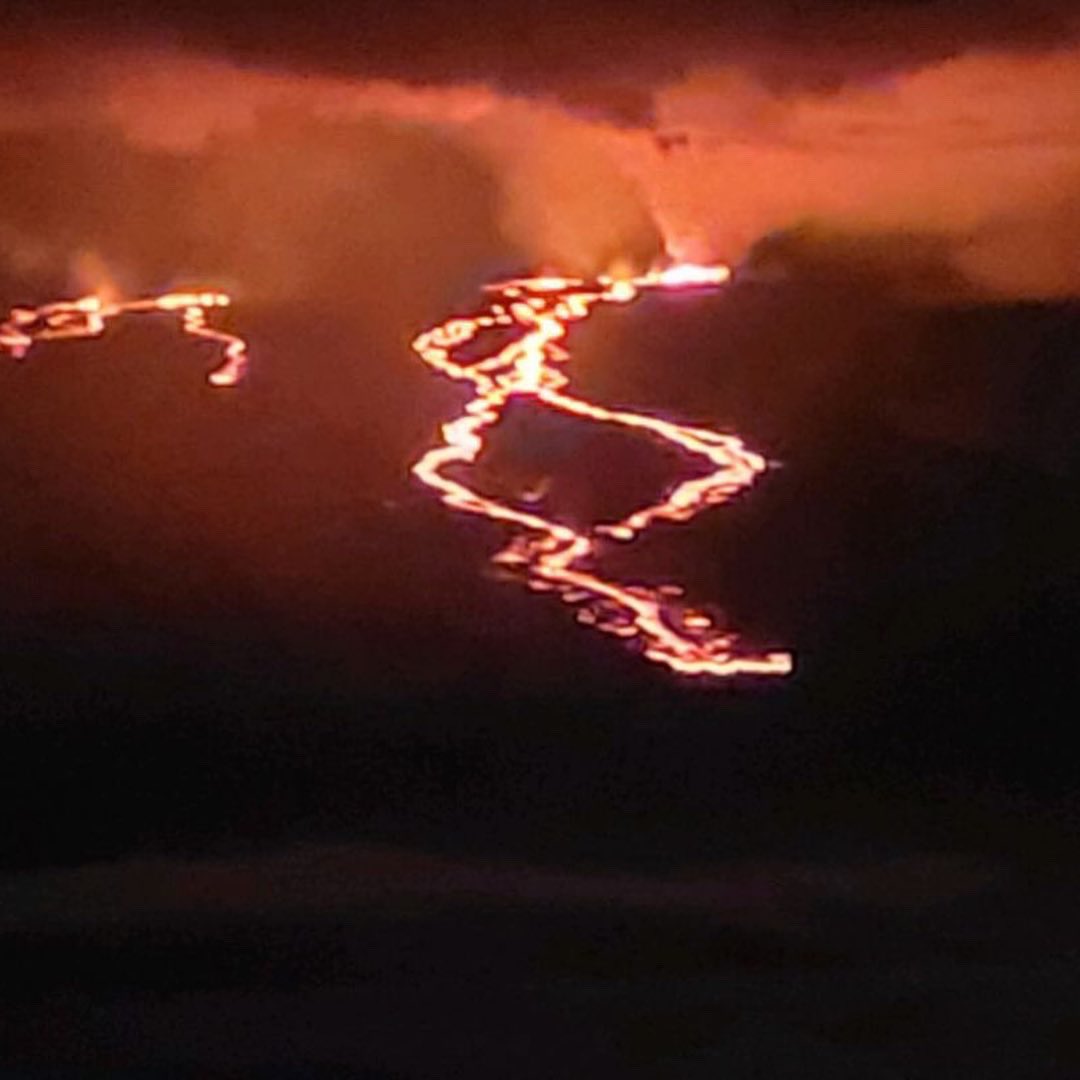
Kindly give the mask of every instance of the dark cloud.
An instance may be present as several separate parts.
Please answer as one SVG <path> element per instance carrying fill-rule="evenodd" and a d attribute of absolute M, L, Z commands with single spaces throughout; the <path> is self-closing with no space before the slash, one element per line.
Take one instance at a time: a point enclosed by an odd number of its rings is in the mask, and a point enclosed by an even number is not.
<path fill-rule="evenodd" d="M 849 80 L 939 61 L 974 48 L 1040 49 L 1058 45 L 1077 30 L 1072 6 L 1060 0 L 1023 4 L 991 0 L 948 0 L 944 3 L 892 0 L 867 3 L 839 0 L 809 5 L 787 0 L 705 2 L 694 0 L 633 5 L 565 0 L 495 5 L 464 0 L 433 3 L 320 5 L 305 3 L 258 10 L 239 4 L 171 6 L 136 2 L 116 5 L 89 16 L 75 5 L 15 5 L 6 19 L 12 36 L 47 41 L 149 43 L 188 47 L 249 63 L 355 78 L 387 78 L 432 84 L 482 80 L 514 92 L 557 94 L 567 103 L 610 109 L 610 116 L 626 116 L 628 86 L 653 85 L 679 77 L 695 66 L 733 63 L 752 71 L 773 90 L 834 90 Z"/>

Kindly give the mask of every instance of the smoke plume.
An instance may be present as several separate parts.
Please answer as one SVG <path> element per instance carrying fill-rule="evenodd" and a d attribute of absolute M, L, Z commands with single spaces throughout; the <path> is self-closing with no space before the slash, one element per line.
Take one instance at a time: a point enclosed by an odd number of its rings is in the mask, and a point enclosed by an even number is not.
<path fill-rule="evenodd" d="M 779 82 L 753 62 L 706 63 L 636 90 L 649 98 L 648 117 L 631 122 L 594 87 L 587 108 L 571 94 L 526 95 L 477 82 L 424 84 L 238 65 L 237 61 L 181 51 L 114 48 L 73 54 L 38 41 L 12 56 L 0 97 L 0 256 L 11 283 L 64 275 L 66 287 L 84 286 L 87 251 L 131 289 L 155 287 L 171 275 L 222 277 L 251 295 L 296 296 L 350 276 L 426 291 L 433 304 L 456 276 L 463 284 L 496 268 L 557 267 L 583 272 L 652 262 L 665 247 L 674 258 L 754 260 L 762 238 L 784 234 L 795 256 L 808 244 L 851 254 L 882 235 L 936 245 L 947 268 L 976 293 L 1007 298 L 1074 295 L 1080 287 L 1080 48 L 977 51 L 906 68 L 854 73 L 826 87 Z"/>

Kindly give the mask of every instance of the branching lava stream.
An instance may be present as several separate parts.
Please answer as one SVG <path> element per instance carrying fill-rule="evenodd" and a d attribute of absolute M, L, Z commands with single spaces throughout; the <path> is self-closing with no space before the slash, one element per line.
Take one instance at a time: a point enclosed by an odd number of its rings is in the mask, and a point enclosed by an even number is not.
<path fill-rule="evenodd" d="M 604 577 L 595 566 L 607 541 L 628 542 L 657 521 L 684 522 L 710 506 L 721 505 L 751 485 L 767 464 L 736 436 L 678 424 L 638 412 L 608 409 L 565 393 L 568 380 L 561 367 L 570 357 L 561 343 L 572 323 L 586 318 L 597 303 L 630 303 L 642 290 L 716 286 L 729 280 L 728 268 L 684 264 L 622 280 L 603 275 L 594 282 L 562 277 L 519 278 L 488 287 L 492 302 L 479 314 L 452 318 L 417 337 L 412 346 L 427 365 L 473 389 L 460 415 L 441 427 L 441 441 L 413 464 L 411 472 L 452 507 L 512 526 L 515 534 L 492 561 L 534 590 L 552 592 L 576 607 L 578 621 L 637 644 L 647 658 L 686 676 L 784 675 L 792 670 L 791 654 L 783 651 L 755 653 L 740 648 L 738 634 L 683 602 L 681 587 L 622 584 Z M 704 462 L 709 472 L 677 484 L 659 501 L 616 521 L 599 523 L 585 531 L 483 495 L 448 475 L 448 469 L 477 462 L 489 432 L 513 397 L 527 397 L 564 414 L 642 432 Z M 220 344 L 223 358 L 207 377 L 214 387 L 236 386 L 247 369 L 247 343 L 240 337 L 208 326 L 207 312 L 231 303 L 221 292 L 176 292 L 134 301 L 113 301 L 95 295 L 33 307 L 15 307 L 0 327 L 0 350 L 22 360 L 37 341 L 100 337 L 109 320 L 131 313 L 178 313 L 183 333 Z M 479 359 L 458 362 L 456 351 L 495 327 L 521 331 L 509 345 Z"/>
<path fill-rule="evenodd" d="M 92 294 L 75 300 L 54 302 L 34 308 L 15 306 L 0 327 L 0 349 L 21 361 L 36 341 L 98 337 L 103 333 L 107 322 L 122 315 L 136 313 L 180 313 L 183 333 L 217 342 L 222 346 L 222 361 L 208 374 L 208 382 L 217 387 L 235 386 L 242 378 L 247 368 L 247 344 L 241 337 L 207 326 L 207 309 L 227 307 L 231 299 L 221 292 L 174 292 L 151 298 L 128 301 L 111 301 Z"/>
<path fill-rule="evenodd" d="M 736 436 L 683 425 L 636 412 L 608 409 L 565 393 L 569 381 L 561 367 L 570 357 L 561 343 L 572 323 L 587 317 L 596 303 L 628 303 L 644 289 L 712 286 L 726 283 L 731 273 L 723 266 L 681 265 L 627 279 L 601 277 L 593 283 L 562 277 L 521 278 L 488 287 L 493 301 L 480 314 L 452 318 L 417 337 L 412 346 L 426 364 L 453 379 L 471 385 L 473 393 L 458 417 L 442 426 L 441 441 L 413 465 L 413 473 L 451 507 L 513 526 L 512 541 L 492 559 L 535 591 L 553 592 L 577 608 L 578 621 L 638 644 L 647 658 L 688 676 L 783 675 L 793 670 L 790 652 L 753 653 L 740 650 L 738 635 L 681 601 L 681 587 L 620 584 L 601 575 L 596 566 L 605 541 L 627 542 L 657 521 L 684 522 L 708 507 L 724 503 L 752 484 L 767 464 Z M 487 436 L 512 398 L 526 396 L 565 414 L 646 433 L 706 462 L 709 473 L 677 484 L 660 500 L 617 521 L 600 523 L 585 531 L 483 495 L 447 474 L 452 467 L 474 463 L 484 449 Z M 476 360 L 458 362 L 455 352 L 492 328 L 520 328 L 522 334 L 502 349 Z"/>

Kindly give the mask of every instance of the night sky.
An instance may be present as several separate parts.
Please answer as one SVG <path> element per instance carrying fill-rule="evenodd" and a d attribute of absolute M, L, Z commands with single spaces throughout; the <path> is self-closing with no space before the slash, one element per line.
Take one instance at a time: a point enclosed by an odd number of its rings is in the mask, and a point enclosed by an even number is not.
<path fill-rule="evenodd" d="M 1065 3 L 539 3 L 500 8 L 450 3 L 256 9 L 117 4 L 104 14 L 13 4 L 0 45 L 0 310 L 105 288 L 132 297 L 193 285 L 227 289 L 236 302 L 216 319 L 251 344 L 248 382 L 225 393 L 206 386 L 214 348 L 182 336 L 168 316 L 116 321 L 99 340 L 38 344 L 24 362 L 0 361 L 0 799 L 0 1078 L 390 1077 L 1074 1077 L 1080 1069 L 1078 805 L 1073 740 L 1080 587 L 1080 24 Z M 621 580 L 679 581 L 761 647 L 793 650 L 790 679 L 685 682 L 491 571 L 504 531 L 445 508 L 408 473 L 464 396 L 424 368 L 408 345 L 421 330 L 479 306 L 483 283 L 517 272 L 643 269 L 666 256 L 735 265 L 731 287 L 601 308 L 571 335 L 573 389 L 589 399 L 735 431 L 777 466 L 732 503 L 611 552 Z M 549 505 L 576 525 L 628 510 L 678 481 L 687 463 L 655 443 L 517 403 L 475 469 L 483 490 L 510 495 L 543 482 Z"/>

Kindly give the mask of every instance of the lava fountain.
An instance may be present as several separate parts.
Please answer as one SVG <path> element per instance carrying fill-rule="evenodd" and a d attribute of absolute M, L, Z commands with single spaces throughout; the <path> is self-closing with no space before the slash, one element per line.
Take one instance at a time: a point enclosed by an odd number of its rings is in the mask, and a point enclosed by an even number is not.
<path fill-rule="evenodd" d="M 709 507 L 723 504 L 754 483 L 768 465 L 738 437 L 626 410 L 612 410 L 567 393 L 568 378 L 563 369 L 570 356 L 562 343 L 572 323 L 585 319 L 598 303 L 629 303 L 646 289 L 719 287 L 731 278 L 728 267 L 683 264 L 631 278 L 600 277 L 595 281 L 551 276 L 514 279 L 487 287 L 491 303 L 474 315 L 452 318 L 418 336 L 412 346 L 423 361 L 438 372 L 471 387 L 472 394 L 457 417 L 441 426 L 441 440 L 412 465 L 413 474 L 452 508 L 510 526 L 512 539 L 492 560 L 535 591 L 553 593 L 577 609 L 577 621 L 637 644 L 645 657 L 685 676 L 785 675 L 792 670 L 792 655 L 782 651 L 756 653 L 741 649 L 738 634 L 683 601 L 680 586 L 624 584 L 604 577 L 597 568 L 605 543 L 630 541 L 657 521 L 685 522 Z M 644 433 L 706 463 L 708 474 L 678 483 L 657 502 L 639 509 L 620 520 L 600 523 L 581 531 L 535 512 L 483 495 L 447 473 L 455 467 L 474 463 L 485 448 L 487 436 L 514 397 L 527 397 L 568 415 Z M 509 345 L 475 359 L 457 360 L 458 351 L 495 327 L 521 330 Z"/>

